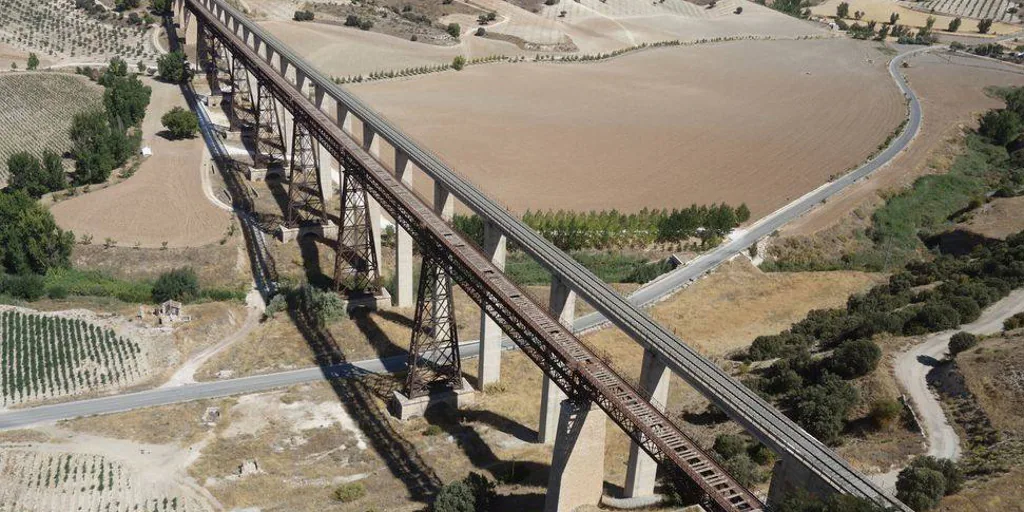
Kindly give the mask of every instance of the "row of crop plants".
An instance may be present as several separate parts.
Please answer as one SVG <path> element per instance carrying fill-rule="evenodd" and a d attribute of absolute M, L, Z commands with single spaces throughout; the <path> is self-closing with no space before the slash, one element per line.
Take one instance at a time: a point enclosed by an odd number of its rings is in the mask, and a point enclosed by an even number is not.
<path fill-rule="evenodd" d="M 937 0 L 939 1 L 927 2 L 926 7 L 937 12 L 960 16 L 982 19 L 989 18 L 1002 21 L 1013 21 L 1014 15 L 1007 12 L 1010 6 L 1010 4 L 1004 0 Z"/>
<path fill-rule="evenodd" d="M 159 512 L 195 510 L 206 510 L 203 506 L 179 496 L 150 496 L 135 483 L 124 465 L 98 455 L 9 450 L 0 452 L 0 512 L 30 510 L 66 510 L 108 512 Z"/>
<path fill-rule="evenodd" d="M 118 336 L 112 331 L 81 320 L 47 315 L 25 313 L 14 310 L 0 311 L 0 390 L 4 405 L 39 399 L 79 393 L 87 391 L 128 384 L 143 376 L 140 366 L 141 348 L 134 341 Z"/>

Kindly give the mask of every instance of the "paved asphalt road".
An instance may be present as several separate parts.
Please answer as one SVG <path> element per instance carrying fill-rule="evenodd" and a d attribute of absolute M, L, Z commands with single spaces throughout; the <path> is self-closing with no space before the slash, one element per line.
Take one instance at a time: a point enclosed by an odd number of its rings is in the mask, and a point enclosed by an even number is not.
<path fill-rule="evenodd" d="M 654 303 L 705 274 L 822 202 L 885 165 L 909 145 L 921 126 L 921 111 L 919 101 L 899 71 L 900 65 L 907 56 L 943 48 L 931 47 L 913 50 L 897 56 L 890 62 L 889 71 L 897 85 L 908 99 L 909 118 L 904 131 L 883 151 L 859 168 L 807 194 L 767 216 L 745 230 L 733 234 L 730 240 L 709 252 L 697 257 L 634 293 L 629 300 L 636 305 L 645 306 Z M 313 368 L 235 379 L 185 385 L 174 388 L 164 388 L 94 399 L 8 411 L 0 414 L 0 430 L 77 417 L 120 412 L 138 408 L 261 391 L 321 379 L 326 376 L 342 376 L 365 372 L 397 371 L 405 367 L 404 357 L 394 357 L 383 360 L 367 360 L 324 370 Z M 575 331 L 586 331 L 602 325 L 607 320 L 597 312 L 576 319 Z M 460 350 L 465 359 L 478 356 L 478 344 L 473 341 L 461 344 Z M 514 349 L 514 345 L 506 339 L 505 349 Z"/>

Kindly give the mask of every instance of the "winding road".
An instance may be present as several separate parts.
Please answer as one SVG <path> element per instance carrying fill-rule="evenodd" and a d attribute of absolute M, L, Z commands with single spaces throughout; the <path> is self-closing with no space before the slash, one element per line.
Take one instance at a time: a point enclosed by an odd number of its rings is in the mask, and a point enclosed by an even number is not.
<path fill-rule="evenodd" d="M 744 229 L 735 231 L 726 242 L 713 250 L 699 256 L 636 291 L 628 299 L 636 306 L 648 306 L 665 298 L 675 291 L 688 285 L 809 210 L 886 165 L 905 149 L 919 132 L 922 118 L 920 103 L 899 70 L 906 58 L 924 52 L 941 50 L 946 47 L 937 46 L 916 49 L 897 55 L 889 64 L 889 73 L 907 99 L 908 117 L 903 130 L 884 150 L 853 171 L 808 193 Z M 8 429 L 84 416 L 122 412 L 138 408 L 255 392 L 307 382 L 368 372 L 392 372 L 404 369 L 405 358 L 401 356 L 383 359 L 374 359 L 323 369 L 317 367 L 221 381 L 185 384 L 177 387 L 165 387 L 134 393 L 0 412 L 0 429 Z M 601 327 L 608 321 L 604 316 L 596 312 L 578 318 L 574 325 L 574 331 L 581 332 Z M 459 345 L 463 358 L 473 358 L 478 356 L 478 341 L 469 341 Z M 506 339 L 503 348 L 510 350 L 516 347 Z"/>

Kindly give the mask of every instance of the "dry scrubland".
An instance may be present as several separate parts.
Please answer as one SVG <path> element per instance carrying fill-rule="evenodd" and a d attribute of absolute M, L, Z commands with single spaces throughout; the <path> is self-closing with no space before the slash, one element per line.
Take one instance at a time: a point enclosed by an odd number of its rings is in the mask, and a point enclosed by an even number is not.
<path fill-rule="evenodd" d="M 33 72 L 0 74 L 0 188 L 7 182 L 7 158 L 15 152 L 27 151 L 41 157 L 44 150 L 51 149 L 59 153 L 70 150 L 70 141 L 68 133 L 74 113 L 101 107 L 102 89 L 84 77 L 64 74 Z"/>
<path fill-rule="evenodd" d="M 1013 198 L 997 198 L 986 204 L 971 214 L 970 218 L 958 226 L 988 238 L 1004 239 L 1009 236 L 1024 231 L 1024 217 L 1020 216 L 1024 209 L 1024 195 Z"/>
<path fill-rule="evenodd" d="M 696 47 L 657 49 L 591 65 L 533 64 L 471 67 L 461 72 L 428 76 L 417 80 L 355 85 L 353 91 L 468 177 L 515 210 L 546 208 L 580 209 L 666 207 L 723 201 L 733 204 L 747 203 L 757 218 L 857 165 L 874 152 L 906 115 L 903 101 L 885 68 L 887 59 L 872 44 L 841 40 L 735 42 Z M 722 62 L 744 63 L 725 67 Z"/>
<path fill-rule="evenodd" d="M 976 127 L 976 117 L 979 112 L 1002 106 L 1002 101 L 985 93 L 987 86 L 1024 86 L 1024 75 L 1018 67 L 962 56 L 961 55 L 916 55 L 908 60 L 910 67 L 903 70 L 921 101 L 923 116 L 921 130 L 911 145 L 888 165 L 872 175 L 870 179 L 857 183 L 824 204 L 817 206 L 814 214 L 801 217 L 780 230 L 782 234 L 788 236 L 810 235 L 833 226 L 862 206 L 874 206 L 882 203 L 881 194 L 888 190 L 909 186 L 917 177 L 942 170 L 951 162 L 956 146 L 950 142 L 956 139 L 965 127 Z"/>
<path fill-rule="evenodd" d="M 115 185 L 61 201 L 50 208 L 59 226 L 72 230 L 78 237 L 91 234 L 95 243 L 101 243 L 109 237 L 120 245 L 159 248 L 164 241 L 171 247 L 197 247 L 217 242 L 224 237 L 232 221 L 231 214 L 215 206 L 205 197 L 201 172 L 209 172 L 204 166 L 205 145 L 201 137 L 183 140 L 169 140 L 160 134 L 164 130 L 159 119 L 166 111 L 175 106 L 189 107 L 177 86 L 144 79 L 145 84 L 153 88 L 152 99 L 143 122 L 143 146 L 152 147 L 153 156 L 146 158 L 132 177 Z"/>

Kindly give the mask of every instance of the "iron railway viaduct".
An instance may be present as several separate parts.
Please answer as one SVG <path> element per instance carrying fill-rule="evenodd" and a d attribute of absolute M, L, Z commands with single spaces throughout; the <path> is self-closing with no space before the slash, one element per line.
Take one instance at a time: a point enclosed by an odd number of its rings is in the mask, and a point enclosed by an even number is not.
<path fill-rule="evenodd" d="M 177 0 L 174 15 L 187 43 L 196 47 L 197 70 L 206 74 L 213 96 L 231 107 L 231 127 L 253 140 L 255 164 L 244 171 L 252 179 L 276 173 L 288 188 L 288 203 L 279 235 L 285 240 L 309 234 L 336 239 L 335 287 L 352 301 L 389 302 L 416 309 L 405 390 L 396 394 L 392 408 L 399 417 L 412 417 L 438 401 L 463 402 L 474 395 L 462 375 L 451 298 L 452 283 L 458 284 L 481 309 L 479 386 L 500 380 L 502 337 L 507 335 L 544 373 L 538 441 L 554 445 L 545 510 L 566 512 L 584 504 L 597 504 L 602 488 L 605 429 L 607 416 L 632 439 L 625 492 L 628 497 L 652 495 L 658 468 L 674 483 L 703 497 L 701 504 L 708 510 L 737 511 L 767 510 L 783 496 L 799 488 L 820 495 L 840 493 L 863 497 L 896 510 L 909 510 L 791 420 L 660 325 L 392 125 L 223 0 Z M 670 371 L 681 377 L 730 418 L 779 455 L 767 503 L 742 486 L 665 415 Z M 645 349 L 639 384 L 629 382 L 571 332 L 577 297 L 581 297 Z M 550 307 L 542 308 L 503 274 L 507 245 L 510 240 L 552 273 Z M 396 294 L 390 298 L 380 286 L 381 218 L 385 212 L 396 222 Z M 477 247 L 450 225 L 456 200 L 484 220 L 484 247 Z M 433 181 L 433 201 L 419 197 L 412 189 L 413 165 Z M 328 220 L 327 205 L 335 200 L 332 172 L 340 172 L 340 225 Z M 423 256 L 418 295 L 413 293 L 413 243 Z"/>

